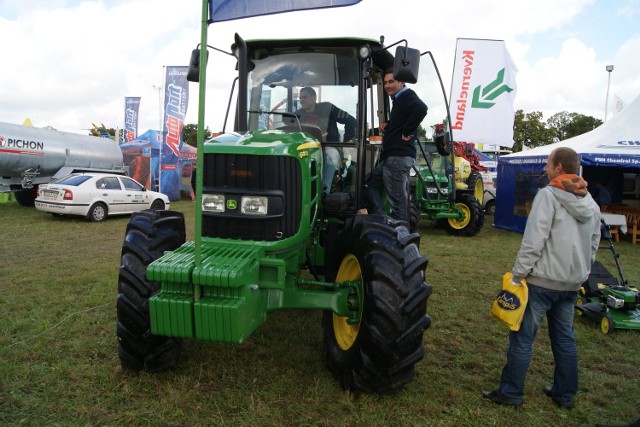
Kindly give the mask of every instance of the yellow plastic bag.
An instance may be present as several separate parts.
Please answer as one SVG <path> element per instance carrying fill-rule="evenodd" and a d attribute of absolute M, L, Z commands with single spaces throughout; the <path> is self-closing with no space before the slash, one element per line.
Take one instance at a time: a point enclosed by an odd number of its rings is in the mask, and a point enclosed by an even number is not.
<path fill-rule="evenodd" d="M 519 286 L 512 283 L 512 273 L 508 272 L 503 275 L 502 282 L 502 288 L 494 300 L 491 310 L 491 314 L 507 326 L 512 331 L 519 331 L 528 299 L 528 290 L 526 280 L 522 279 Z"/>

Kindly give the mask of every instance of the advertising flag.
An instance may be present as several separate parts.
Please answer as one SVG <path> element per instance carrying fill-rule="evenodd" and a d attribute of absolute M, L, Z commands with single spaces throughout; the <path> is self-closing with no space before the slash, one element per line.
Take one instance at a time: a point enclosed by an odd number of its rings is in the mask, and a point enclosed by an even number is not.
<path fill-rule="evenodd" d="M 164 109 L 163 142 L 161 154 L 160 183 L 160 191 L 168 196 L 171 201 L 180 200 L 180 176 L 179 169 L 180 151 L 182 147 L 182 131 L 187 110 L 189 97 L 189 86 L 186 78 L 188 70 L 187 66 L 166 66 Z"/>
<path fill-rule="evenodd" d="M 450 98 L 451 126 L 454 140 L 497 145 L 507 147 L 513 147 L 514 101 L 516 94 L 516 76 L 517 70 L 503 40 L 470 39 L 458 38 L 457 43 Z"/>
<path fill-rule="evenodd" d="M 141 97 L 125 97 L 125 106 L 124 125 L 123 136 L 124 142 L 132 141 L 137 137 L 138 127 L 138 120 L 139 108 Z"/>
<path fill-rule="evenodd" d="M 347 6 L 353 5 L 358 3 L 362 0 L 209 0 L 209 23 L 273 14 L 295 11 L 313 9 Z"/>
<path fill-rule="evenodd" d="M 621 112 L 624 108 L 626 104 L 618 95 L 614 94 L 614 105 L 616 113 L 617 113 Z"/>

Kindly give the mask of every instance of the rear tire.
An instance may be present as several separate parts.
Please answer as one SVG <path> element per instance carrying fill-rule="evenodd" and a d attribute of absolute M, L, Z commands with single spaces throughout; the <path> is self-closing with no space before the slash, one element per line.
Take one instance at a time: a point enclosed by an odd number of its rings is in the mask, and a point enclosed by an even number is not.
<path fill-rule="evenodd" d="M 444 220 L 445 229 L 448 234 L 458 236 L 474 236 L 480 232 L 484 223 L 484 213 L 481 205 L 473 195 L 466 193 L 459 193 L 456 199 L 456 206 L 465 213 L 465 218 L 460 221 L 451 218 L 445 221 Z"/>
<path fill-rule="evenodd" d="M 427 300 L 433 288 L 424 282 L 424 274 L 428 261 L 426 257 L 420 256 L 417 245 L 418 235 L 409 233 L 404 222 L 393 220 L 385 216 L 354 216 L 347 220 L 338 240 L 340 266 L 335 282 L 360 281 L 362 288 L 361 315 L 360 322 L 354 325 L 348 325 L 346 319 L 326 310 L 323 317 L 324 350 L 328 369 L 344 388 L 373 393 L 386 393 L 398 391 L 415 378 L 415 364 L 424 357 L 423 332 L 431 325 L 431 319 L 426 313 Z"/>
<path fill-rule="evenodd" d="M 174 250 L 185 242 L 185 226 L 183 214 L 179 212 L 145 210 L 133 213 L 127 225 L 122 251 L 118 285 L 117 304 L 117 320 L 116 329 L 118 340 L 118 354 L 123 368 L 136 371 L 143 370 L 153 372 L 175 367 L 180 347 L 180 340 L 174 338 L 152 335 L 151 330 L 148 299 L 160 291 L 160 283 L 147 281 L 146 271 L 149 264 L 162 256 L 164 252 Z"/>
<path fill-rule="evenodd" d="M 107 206 L 101 202 L 97 202 L 92 205 L 87 214 L 87 218 L 92 222 L 98 222 L 102 221 L 107 217 L 108 213 Z"/>
<path fill-rule="evenodd" d="M 487 202 L 485 208 L 485 212 L 489 215 L 495 215 L 495 199 L 494 199 Z"/>
<path fill-rule="evenodd" d="M 472 172 L 469 176 L 466 181 L 468 188 L 468 190 L 472 192 L 474 196 L 482 206 L 483 203 L 484 195 L 484 187 L 482 175 L 478 172 Z"/>
<path fill-rule="evenodd" d="M 19 190 L 14 192 L 15 199 L 21 206 L 26 207 L 35 207 L 35 200 L 37 196 L 37 187 L 33 187 L 32 189 L 27 189 Z"/>

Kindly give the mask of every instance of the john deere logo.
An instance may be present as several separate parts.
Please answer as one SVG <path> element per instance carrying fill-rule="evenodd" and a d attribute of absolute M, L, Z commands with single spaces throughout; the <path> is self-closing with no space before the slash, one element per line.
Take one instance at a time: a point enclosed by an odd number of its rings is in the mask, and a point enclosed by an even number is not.
<path fill-rule="evenodd" d="M 236 209 L 237 208 L 237 204 L 236 200 L 228 200 L 227 199 L 226 204 L 227 209 L 232 210 Z"/>
<path fill-rule="evenodd" d="M 519 298 L 515 295 L 507 291 L 503 290 L 499 294 L 497 298 L 497 302 L 503 310 L 517 310 L 520 306 L 520 302 Z"/>

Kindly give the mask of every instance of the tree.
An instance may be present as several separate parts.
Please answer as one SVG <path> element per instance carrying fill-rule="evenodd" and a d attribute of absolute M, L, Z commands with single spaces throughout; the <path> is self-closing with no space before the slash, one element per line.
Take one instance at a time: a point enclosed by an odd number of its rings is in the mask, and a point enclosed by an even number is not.
<path fill-rule="evenodd" d="M 564 140 L 590 131 L 601 125 L 602 121 L 591 116 L 587 116 L 576 113 L 569 113 L 564 111 L 555 114 L 548 119 L 547 122 L 548 127 L 554 130 L 559 141 L 560 140 Z"/>
<path fill-rule="evenodd" d="M 197 124 L 187 124 L 183 126 L 182 134 L 183 142 L 196 148 L 197 144 Z M 205 141 L 211 138 L 212 134 L 208 127 L 205 130 Z"/>
<path fill-rule="evenodd" d="M 524 113 L 521 109 L 516 111 L 514 121 L 514 144 L 513 148 L 514 152 L 521 151 L 524 145 L 529 148 L 541 146 L 549 144 L 554 141 L 555 134 L 555 130 L 548 128 L 542 120 L 543 116 L 541 112 Z"/>
<path fill-rule="evenodd" d="M 572 113 L 572 120 L 567 126 L 567 130 L 566 137 L 567 139 L 575 136 L 580 135 L 593 130 L 597 127 L 603 124 L 603 121 L 595 118 L 591 116 L 587 116 L 580 114 L 576 113 Z"/>

